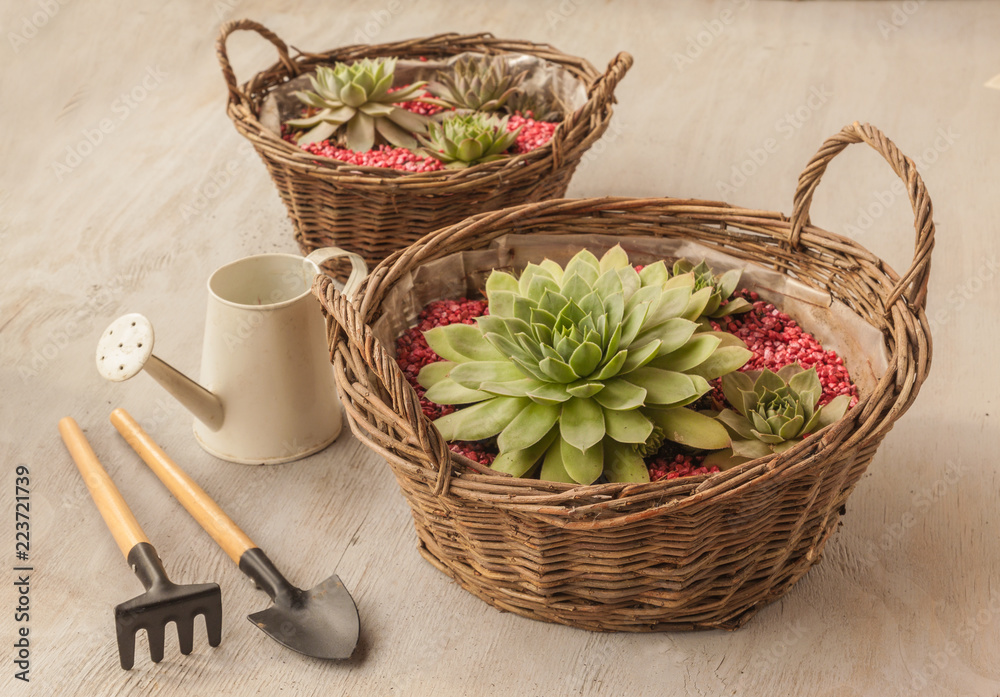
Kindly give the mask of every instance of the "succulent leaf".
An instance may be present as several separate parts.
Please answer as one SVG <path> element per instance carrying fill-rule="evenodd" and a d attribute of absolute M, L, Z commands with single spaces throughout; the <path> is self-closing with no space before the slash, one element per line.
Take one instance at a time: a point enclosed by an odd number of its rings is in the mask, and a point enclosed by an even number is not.
<path fill-rule="evenodd" d="M 604 468 L 604 451 L 603 444 L 599 443 L 585 450 L 578 449 L 564 439 L 558 439 L 551 448 L 558 448 L 562 465 L 571 482 L 592 481 L 597 479 L 601 474 Z"/>
<path fill-rule="evenodd" d="M 446 440 L 480 440 L 498 435 L 531 401 L 525 398 L 496 396 L 439 418 L 434 423 Z"/>
<path fill-rule="evenodd" d="M 495 459 L 491 466 L 493 470 L 506 473 L 516 477 L 523 477 L 536 467 L 541 457 L 545 454 L 552 444 L 558 437 L 558 429 L 553 428 L 544 438 L 527 448 L 519 450 L 504 450 Z"/>
<path fill-rule="evenodd" d="M 472 440 L 500 433 L 497 469 L 512 473 L 534 472 L 541 463 L 541 477 L 588 484 L 603 476 L 612 481 L 643 481 L 649 479 L 641 457 L 667 438 L 691 447 L 717 449 L 730 445 L 729 435 L 722 423 L 684 407 L 711 390 L 707 379 L 742 366 L 750 354 L 734 336 L 724 342 L 717 332 L 698 333 L 699 323 L 681 316 L 690 310 L 695 285 L 694 276 L 680 281 L 667 276 L 665 264 L 653 264 L 637 274 L 624 250 L 615 246 L 600 259 L 584 249 L 562 267 L 550 260 L 527 266 L 518 278 L 495 270 L 485 282 L 490 314 L 477 319 L 477 325 L 450 325 L 425 332 L 430 346 L 454 366 L 448 369 L 423 369 L 418 379 L 429 384 L 428 399 L 439 393 L 466 398 L 456 387 L 487 394 L 481 401 L 435 421 L 447 440 Z M 554 431 L 558 434 L 543 452 L 534 446 Z M 536 456 L 536 462 L 526 463 L 529 454 Z M 469 419 L 459 415 L 476 410 Z"/>
<path fill-rule="evenodd" d="M 551 481 L 567 483 L 573 483 L 574 479 L 569 473 L 566 468 L 562 453 L 561 445 L 565 442 L 558 438 L 554 442 L 545 452 L 540 474 L 540 478 L 547 481 Z"/>
<path fill-rule="evenodd" d="M 663 410 L 649 410 L 649 414 L 658 427 L 662 429 L 666 439 L 694 448 L 713 450 L 724 448 L 729 444 L 730 440 L 725 428 L 715 419 L 690 409 L 677 407 Z"/>
<path fill-rule="evenodd" d="M 560 415 L 560 406 L 554 405 L 542 404 L 531 402 L 509 423 L 499 435 L 497 440 L 499 447 L 503 450 L 519 450 L 527 448 L 544 438 L 554 426 Z"/>
<path fill-rule="evenodd" d="M 648 480 L 648 473 L 642 456 L 636 448 L 621 444 L 609 439 L 604 445 L 604 474 L 610 482 L 632 482 Z"/>
<path fill-rule="evenodd" d="M 436 383 L 426 390 L 425 397 L 433 402 L 444 405 L 459 405 L 479 402 L 492 396 L 488 393 L 466 387 L 450 379 L 446 378 Z"/>

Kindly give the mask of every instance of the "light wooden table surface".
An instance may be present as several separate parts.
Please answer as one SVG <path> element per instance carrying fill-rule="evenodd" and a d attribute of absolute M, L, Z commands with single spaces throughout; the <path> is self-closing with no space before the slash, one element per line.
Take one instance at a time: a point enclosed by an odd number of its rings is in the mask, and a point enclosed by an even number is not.
<path fill-rule="evenodd" d="M 16 0 L 0 8 L 2 114 L 0 356 L 0 541 L 0 694 L 7 695 L 674 695 L 994 695 L 1000 693 L 1000 612 L 998 500 L 998 182 L 1000 91 L 985 85 L 1000 72 L 1000 5 L 991 2 L 651 1 L 456 2 L 404 0 L 327 3 L 237 0 L 114 3 Z M 635 67 L 621 85 L 614 125 L 577 172 L 570 195 L 690 195 L 789 213 L 798 172 L 824 139 L 855 119 L 874 123 L 919 163 L 935 205 L 938 234 L 928 301 L 936 338 L 934 368 L 917 401 L 887 437 L 819 564 L 786 597 L 767 607 L 741 631 L 637 635 L 594 634 L 502 614 L 462 590 L 419 557 L 408 509 L 386 465 L 347 433 L 318 456 L 283 466 L 252 468 L 217 461 L 196 447 L 190 417 L 145 375 L 122 385 L 101 381 L 92 362 L 97 335 L 119 313 L 141 311 L 156 325 L 158 355 L 197 376 L 209 273 L 222 263 L 265 250 L 295 251 L 289 221 L 265 170 L 224 114 L 225 91 L 212 46 L 222 20 L 257 18 L 299 49 L 320 51 L 359 40 L 384 41 L 457 29 L 542 41 L 603 66 L 621 49 L 634 53 Z M 243 619 L 268 603 L 144 468 L 108 423 L 108 413 L 119 404 L 132 412 L 299 585 L 309 586 L 337 571 L 357 600 L 363 625 L 361 647 L 348 663 L 319 663 L 281 648 Z M 120 671 L 113 636 L 112 607 L 141 590 L 109 536 L 57 434 L 56 421 L 66 414 L 78 419 L 177 581 L 216 580 L 224 588 L 224 642 L 211 650 L 199 625 L 194 654 L 183 658 L 170 638 L 164 662 L 152 665 L 143 639 L 132 672 Z M 833 163 L 816 196 L 811 219 L 823 228 L 852 234 L 899 270 L 909 265 L 913 235 L 909 206 L 894 192 L 891 170 L 872 152 L 855 145 Z M 15 622 L 14 489 L 18 465 L 29 467 L 31 483 L 30 620 Z M 274 61 L 272 46 L 252 34 L 232 38 L 229 53 L 242 80 Z M 14 644 L 18 626 L 30 626 L 30 684 L 15 680 Z"/>

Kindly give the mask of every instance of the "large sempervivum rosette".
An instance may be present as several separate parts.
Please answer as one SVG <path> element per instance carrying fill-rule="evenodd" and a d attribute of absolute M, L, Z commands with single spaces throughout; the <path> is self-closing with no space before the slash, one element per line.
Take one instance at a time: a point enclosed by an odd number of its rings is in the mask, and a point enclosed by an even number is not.
<path fill-rule="evenodd" d="M 840 395 L 821 407 L 817 405 L 822 395 L 822 386 L 815 368 L 804 370 L 798 363 L 785 366 L 776 373 L 768 370 L 733 373 L 722 378 L 722 387 L 727 400 L 736 409 L 724 409 L 717 417 L 731 433 L 732 441 L 730 447 L 711 454 L 704 463 L 713 464 L 725 469 L 774 453 L 780 453 L 794 446 L 806 436 L 839 420 L 847 410 L 851 395 Z"/>
<path fill-rule="evenodd" d="M 649 481 L 642 454 L 655 450 L 665 438 L 694 448 L 717 449 L 729 445 L 728 435 L 720 422 L 685 407 L 710 390 L 709 380 L 741 367 L 752 355 L 738 339 L 725 333 L 699 332 L 698 320 L 711 294 L 711 289 L 694 290 L 693 274 L 671 277 L 662 260 L 637 272 L 619 245 L 598 260 L 590 251 L 581 251 L 563 268 L 549 259 L 526 267 L 519 278 L 494 270 L 485 284 L 490 314 L 477 319 L 477 325 L 455 324 L 424 332 L 430 347 L 445 360 L 425 366 L 418 377 L 428 399 L 440 404 L 466 405 L 434 422 L 446 440 L 479 440 L 496 436 L 499 452 L 492 468 L 520 477 L 535 471 L 540 462 L 541 479 L 591 484 L 604 474 L 609 481 Z"/>
<path fill-rule="evenodd" d="M 300 129 L 310 129 L 298 137 L 297 144 L 302 145 L 325 140 L 339 133 L 345 146 L 357 152 L 369 151 L 377 141 L 411 149 L 418 146 L 413 134 L 426 132 L 428 119 L 398 106 L 405 101 L 437 102 L 420 96 L 427 82 L 415 82 L 404 88 L 390 92 L 394 79 L 395 59 L 366 59 L 349 64 L 339 62 L 333 67 L 319 66 L 309 78 L 315 91 L 298 91 L 293 94 L 304 104 L 319 111 L 314 114 L 303 118 L 286 121 L 286 125 Z"/>

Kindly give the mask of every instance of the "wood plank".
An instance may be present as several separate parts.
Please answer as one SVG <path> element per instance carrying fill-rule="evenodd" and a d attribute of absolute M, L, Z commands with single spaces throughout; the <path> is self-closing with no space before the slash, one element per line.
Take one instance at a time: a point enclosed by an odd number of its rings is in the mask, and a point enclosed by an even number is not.
<path fill-rule="evenodd" d="M 0 509 L 13 510 L 14 466 L 28 465 L 32 479 L 31 684 L 13 679 L 13 571 L 0 572 L 2 694 L 160 695 L 775 694 L 996 694 L 1000 689 L 997 519 L 998 370 L 996 193 L 997 91 L 983 85 L 1000 70 L 995 33 L 1000 6 L 989 2 L 757 2 L 729 1 L 505 3 L 341 2 L 334 8 L 291 0 L 62 4 L 42 21 L 44 2 L 3 3 L 0 91 L 4 98 L 0 180 L 0 458 L 5 466 Z M 464 591 L 420 558 L 408 509 L 386 464 L 347 433 L 321 454 L 287 465 L 255 468 L 220 462 L 198 449 L 189 416 L 144 375 L 119 386 L 101 381 L 92 362 L 97 335 L 113 318 L 129 310 L 145 313 L 157 327 L 157 355 L 196 376 L 204 327 L 205 281 L 215 267 L 249 253 L 296 250 L 284 209 L 262 165 L 224 115 L 225 91 L 212 46 L 222 20 L 254 17 L 303 50 L 322 50 L 364 39 L 387 41 L 453 29 L 544 41 L 603 66 L 621 49 L 634 53 L 635 67 L 620 85 L 613 127 L 580 166 L 570 195 L 662 195 L 725 200 L 737 206 L 790 213 L 797 174 L 826 137 L 856 119 L 873 122 L 917 162 L 936 206 L 938 228 L 928 312 L 935 329 L 935 365 L 920 397 L 885 440 L 818 567 L 737 633 L 599 635 L 500 613 Z M 310 585 L 337 571 L 359 604 L 363 640 L 354 658 L 341 664 L 309 660 L 279 647 L 243 618 L 268 603 L 169 495 L 107 422 L 112 407 L 125 406 L 297 584 Z M 76 418 L 176 581 L 219 581 L 224 595 L 224 642 L 210 650 L 199 620 L 193 655 L 181 657 L 171 636 L 164 662 L 153 666 L 141 638 L 133 671 L 120 671 L 114 643 L 112 606 L 141 592 L 99 516 L 55 429 L 59 417 Z M 837 158 L 820 185 L 812 211 L 814 224 L 856 239 L 902 273 L 913 254 L 912 219 L 885 163 L 858 145 Z M 272 46 L 249 34 L 232 37 L 229 52 L 241 80 L 275 61 Z M 14 550 L 14 529 L 0 525 L 2 549 Z"/>

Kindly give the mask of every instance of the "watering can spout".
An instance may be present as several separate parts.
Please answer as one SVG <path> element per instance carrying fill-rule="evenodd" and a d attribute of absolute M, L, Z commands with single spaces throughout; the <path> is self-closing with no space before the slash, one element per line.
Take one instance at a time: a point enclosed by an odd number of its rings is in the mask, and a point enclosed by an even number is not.
<path fill-rule="evenodd" d="M 141 314 L 133 313 L 118 318 L 106 329 L 98 344 L 96 359 L 99 372 L 107 379 L 118 382 L 126 380 L 144 370 L 172 395 L 201 422 L 212 431 L 216 431 L 223 425 L 224 411 L 220 398 L 153 354 L 154 334 L 152 326 L 148 319 Z"/>

